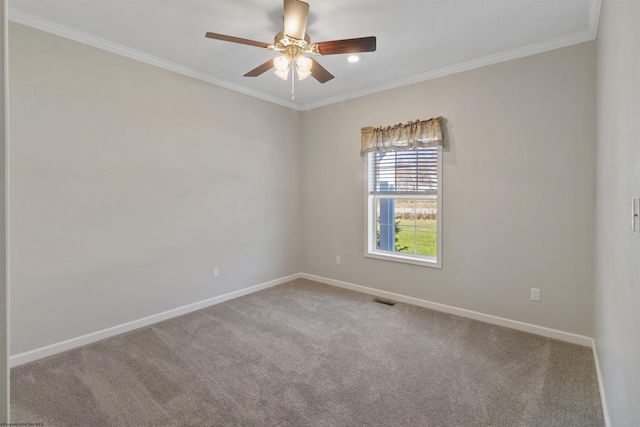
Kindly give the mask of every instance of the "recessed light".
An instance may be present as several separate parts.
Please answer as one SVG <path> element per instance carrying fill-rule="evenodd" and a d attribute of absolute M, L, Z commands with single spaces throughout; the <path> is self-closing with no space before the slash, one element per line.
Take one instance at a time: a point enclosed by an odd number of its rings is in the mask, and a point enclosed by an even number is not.
<path fill-rule="evenodd" d="M 347 59 L 348 61 L 352 63 L 356 63 L 362 60 L 363 59 L 362 55 L 350 55 Z"/>

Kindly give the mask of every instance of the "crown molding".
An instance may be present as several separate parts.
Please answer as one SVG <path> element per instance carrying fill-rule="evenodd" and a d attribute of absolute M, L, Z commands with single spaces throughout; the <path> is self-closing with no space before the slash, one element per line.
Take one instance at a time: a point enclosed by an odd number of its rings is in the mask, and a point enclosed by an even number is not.
<path fill-rule="evenodd" d="M 538 43 L 521 48 L 495 54 L 411 76 L 365 89 L 346 93 L 314 102 L 305 104 L 300 107 L 300 111 L 304 111 L 376 93 L 396 88 L 442 77 L 487 66 L 553 50 L 593 40 L 596 38 L 601 5 L 601 0 L 590 0 L 589 7 L 589 28 L 581 32 Z"/>
<path fill-rule="evenodd" d="M 9 7 L 9 20 L 24 25 L 59 36 L 104 50 L 112 53 L 126 57 L 196 79 L 269 102 L 295 110 L 299 110 L 299 105 L 238 85 L 222 80 L 211 75 L 140 51 L 81 31 L 76 29 L 53 22 Z"/>
<path fill-rule="evenodd" d="M 602 2 L 602 0 L 590 0 L 589 5 L 589 26 L 588 30 L 592 36 L 591 40 L 597 38 L 597 33 Z"/>
<path fill-rule="evenodd" d="M 250 96 L 298 111 L 304 111 L 396 88 L 442 77 L 561 48 L 596 39 L 602 0 L 590 0 L 589 5 L 588 28 L 581 32 L 538 43 L 521 48 L 495 54 L 400 79 L 361 90 L 349 92 L 336 96 L 301 105 L 294 102 L 288 101 L 217 78 L 211 75 L 137 50 L 60 24 L 31 15 L 9 7 L 9 20 L 101 49 L 209 83 Z"/>

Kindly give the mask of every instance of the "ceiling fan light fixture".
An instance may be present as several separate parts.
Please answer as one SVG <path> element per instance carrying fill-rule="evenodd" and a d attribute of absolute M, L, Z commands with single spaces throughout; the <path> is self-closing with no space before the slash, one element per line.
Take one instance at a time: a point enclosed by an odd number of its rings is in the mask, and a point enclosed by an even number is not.
<path fill-rule="evenodd" d="M 280 72 L 282 71 L 275 70 L 274 72 L 277 76 L 286 81 L 287 79 L 288 81 L 288 72 Z"/>
<path fill-rule="evenodd" d="M 301 0 L 284 0 L 284 29 L 276 34 L 272 44 L 211 32 L 206 32 L 205 37 L 218 40 L 262 48 L 271 51 L 278 52 L 281 56 L 272 60 L 268 60 L 252 70 L 244 74 L 245 77 L 256 77 L 261 75 L 272 68 L 276 68 L 274 73 L 284 80 L 288 80 L 288 75 L 291 74 L 292 80 L 292 92 L 296 71 L 300 80 L 305 79 L 310 75 L 321 84 L 328 82 L 335 76 L 315 60 L 303 56 L 307 54 L 325 55 L 349 54 L 363 52 L 372 52 L 376 50 L 376 37 L 372 36 L 346 39 L 334 40 L 312 43 L 310 36 L 305 32 L 309 17 L 309 4 Z M 362 56 L 358 55 L 353 57 L 362 60 Z"/>
<path fill-rule="evenodd" d="M 275 70 L 276 75 L 284 80 L 288 80 L 288 76 L 290 67 L 290 59 L 285 56 L 281 56 L 274 58 L 273 63 Z"/>
<path fill-rule="evenodd" d="M 296 72 L 297 70 L 299 80 L 303 80 L 311 75 L 311 69 L 313 65 L 313 61 L 307 57 L 301 56 L 296 59 Z"/>
<path fill-rule="evenodd" d="M 305 79 L 311 75 L 311 73 L 310 71 L 304 72 L 302 72 L 298 70 L 297 72 L 298 76 L 298 80 L 303 80 Z"/>
<path fill-rule="evenodd" d="M 362 55 L 361 55 L 353 54 L 355 55 L 351 55 L 347 58 L 348 62 L 352 63 L 356 63 L 361 61 L 363 59 Z"/>
<path fill-rule="evenodd" d="M 297 70 L 298 78 L 298 80 L 303 80 L 310 76 L 311 74 L 311 72 L 310 71 L 304 72 L 299 71 L 301 70 Z"/>

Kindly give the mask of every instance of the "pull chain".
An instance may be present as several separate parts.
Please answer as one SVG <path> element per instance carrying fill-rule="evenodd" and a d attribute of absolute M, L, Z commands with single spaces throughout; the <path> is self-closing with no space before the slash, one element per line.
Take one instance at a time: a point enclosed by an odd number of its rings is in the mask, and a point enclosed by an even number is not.
<path fill-rule="evenodd" d="M 295 87 L 294 83 L 295 81 L 294 68 L 295 67 L 291 66 L 291 74 L 292 92 L 292 101 L 296 100 L 295 99 Z"/>

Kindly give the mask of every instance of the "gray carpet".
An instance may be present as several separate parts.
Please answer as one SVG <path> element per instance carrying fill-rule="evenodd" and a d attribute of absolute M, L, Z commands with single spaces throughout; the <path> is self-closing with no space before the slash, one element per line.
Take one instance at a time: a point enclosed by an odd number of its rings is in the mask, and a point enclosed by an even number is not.
<path fill-rule="evenodd" d="M 604 426 L 593 358 L 588 348 L 400 303 L 392 307 L 372 302 L 372 297 L 301 279 L 16 368 L 11 370 L 11 400 L 12 422 L 40 422 L 47 426 L 442 426 Z"/>

